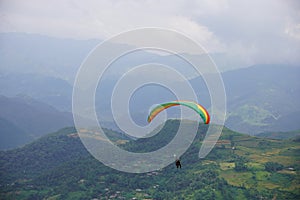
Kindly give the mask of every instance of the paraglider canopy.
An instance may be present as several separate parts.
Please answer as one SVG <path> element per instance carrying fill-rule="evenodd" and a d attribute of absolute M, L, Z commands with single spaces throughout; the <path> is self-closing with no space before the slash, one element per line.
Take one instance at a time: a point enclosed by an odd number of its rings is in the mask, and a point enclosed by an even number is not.
<path fill-rule="evenodd" d="M 210 120 L 210 118 L 209 114 L 205 108 L 199 104 L 195 102 L 191 101 L 170 101 L 172 102 L 167 102 L 159 105 L 153 108 L 148 116 L 148 121 L 149 123 L 162 111 L 170 107 L 182 105 L 190 108 L 197 112 L 203 120 L 205 124 L 209 124 Z"/>

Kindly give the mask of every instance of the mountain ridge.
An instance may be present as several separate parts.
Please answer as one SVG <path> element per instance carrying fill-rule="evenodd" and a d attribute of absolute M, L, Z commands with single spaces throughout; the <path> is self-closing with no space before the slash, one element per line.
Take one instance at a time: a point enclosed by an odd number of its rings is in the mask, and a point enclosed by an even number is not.
<path fill-rule="evenodd" d="M 299 163 L 295 161 L 299 158 L 298 152 L 300 148 L 299 142 L 273 140 L 258 138 L 234 132 L 224 127 L 221 137 L 211 153 L 204 160 L 199 160 L 198 153 L 202 138 L 205 134 L 205 129 L 201 124 L 197 136 L 191 146 L 185 154 L 181 156 L 182 170 L 176 169 L 175 165 L 170 165 L 161 170 L 142 174 L 132 174 L 119 172 L 105 166 L 92 157 L 82 145 L 79 138 L 74 136 L 74 127 L 66 128 L 46 136 L 24 147 L 8 151 L 0 151 L 0 176 L 1 180 L 0 189 L 0 197 L 6 199 L 30 199 L 34 198 L 73 199 L 112 198 L 112 196 L 118 197 L 144 199 L 142 198 L 164 199 L 168 198 L 211 199 L 252 199 L 263 198 L 272 199 L 275 195 L 279 199 L 294 199 L 299 197 L 299 185 L 296 174 L 300 168 Z M 144 142 L 134 141 L 126 148 L 139 152 L 153 148 L 152 138 L 143 138 Z M 164 134 L 173 133 L 172 129 L 179 121 L 171 119 L 153 142 L 160 139 L 165 140 Z M 274 163 L 281 168 L 277 171 L 266 171 L 265 166 Z M 145 148 L 140 150 L 139 145 Z"/>
<path fill-rule="evenodd" d="M 5 123 L 1 123 L 1 146 L 11 147 L 15 147 L 16 144 L 20 145 L 24 145 L 25 143 L 30 142 L 33 138 L 37 138 L 47 133 L 55 131 L 60 128 L 73 125 L 73 117 L 71 113 L 63 112 L 57 110 L 53 107 L 27 96 L 20 96 L 11 98 L 0 95 L 0 118 L 4 120 Z M 4 131 L 5 126 L 9 126 L 10 128 Z M 9 141 L 8 138 L 14 139 Z"/>
<path fill-rule="evenodd" d="M 1 33 L 0 40 L 4 42 L 0 47 L 0 85 L 1 83 L 0 94 L 11 97 L 22 94 L 27 95 L 51 105 L 60 110 L 71 112 L 72 86 L 77 71 L 82 61 L 89 51 L 96 46 L 99 41 L 95 40 L 87 41 L 80 41 L 39 36 L 29 34 L 7 33 Z M 299 103 L 300 85 L 298 75 L 300 73 L 299 66 L 280 64 L 258 64 L 251 67 L 222 72 L 227 97 L 228 109 L 226 125 L 232 129 L 254 135 L 262 132 L 275 131 L 287 131 L 299 129 L 300 107 Z M 97 108 L 97 112 L 105 116 L 100 121 L 113 121 L 111 112 L 109 112 L 111 92 L 116 81 L 108 79 L 114 79 L 114 69 L 122 68 L 121 72 L 125 72 L 127 67 L 131 67 L 146 62 L 154 62 L 168 64 L 183 73 L 188 69 L 188 64 L 169 56 L 162 56 L 145 52 L 138 52 L 136 56 L 132 56 L 116 64 L 115 68 L 111 69 L 104 83 L 104 89 L 96 94 L 96 98 L 100 99 Z M 143 87 L 135 92 L 129 106 L 133 120 L 140 125 L 145 125 L 146 121 L 140 116 L 147 116 L 149 106 L 176 98 L 169 90 L 148 87 Z M 210 96 L 204 81 L 202 78 L 190 80 L 201 104 L 210 108 Z M 178 116 L 171 112 L 170 117 Z M 101 99 L 103 97 L 109 100 Z"/>

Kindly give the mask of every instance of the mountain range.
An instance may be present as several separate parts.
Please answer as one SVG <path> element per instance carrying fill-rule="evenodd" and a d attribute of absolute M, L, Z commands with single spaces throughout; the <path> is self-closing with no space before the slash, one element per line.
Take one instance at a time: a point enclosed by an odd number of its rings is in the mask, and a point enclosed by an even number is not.
<path fill-rule="evenodd" d="M 299 76 L 300 72 L 300 68 L 282 65 L 262 65 L 250 67 L 245 69 L 222 73 L 225 85 L 227 100 L 228 111 L 226 125 L 234 130 L 241 132 L 252 134 L 268 131 L 286 131 L 299 129 L 300 115 L 300 103 L 298 100 L 300 97 L 300 81 Z"/>
<path fill-rule="evenodd" d="M 251 134 L 255 134 L 268 131 L 287 131 L 299 129 L 299 114 L 300 110 L 299 95 L 300 86 L 298 76 L 300 72 L 299 68 L 286 66 L 271 66 L 255 66 L 244 69 L 226 72 L 222 74 L 226 91 L 228 111 L 226 125 L 235 130 Z M 67 82 L 62 79 L 33 74 L 7 73 L 9 74 L 3 74 L 0 78 L 1 85 L 6 86 L 0 88 L 0 94 L 10 97 L 18 95 L 29 96 L 39 101 L 43 102 L 63 111 L 67 111 L 71 112 L 72 92 L 72 86 Z M 142 93 L 136 92 L 133 97 L 131 103 L 133 119 L 141 119 L 141 116 L 146 115 L 150 106 L 154 104 L 176 98 L 163 88 L 153 87 L 144 87 Z M 109 113 L 108 109 L 114 81 L 113 81 L 97 95 L 103 99 L 99 109 L 103 113 Z M 199 91 L 197 94 L 203 101 L 204 105 L 209 105 L 209 97 L 202 79 L 192 79 L 190 83 Z M 159 95 L 160 99 L 153 99 Z M 143 124 L 138 121 L 137 123 Z"/>
<path fill-rule="evenodd" d="M 19 132 L 22 137 L 26 133 L 23 139 L 18 140 L 30 141 L 30 139 L 72 124 L 72 92 L 75 75 L 82 61 L 88 54 L 100 41 L 95 39 L 86 41 L 54 38 L 39 35 L 16 33 L 0 33 L 0 86 L 1 104 L 3 111 L 1 110 L 1 122 L 6 128 L 0 133 L 8 138 L 15 134 L 8 136 L 7 127 L 11 127 L 14 133 Z M 300 71 L 299 66 L 275 65 L 263 65 L 259 64 L 251 67 L 227 71 L 221 73 L 224 83 L 227 100 L 227 116 L 225 125 L 234 130 L 252 135 L 268 132 L 278 132 L 300 130 L 300 101 L 300 81 L 299 77 Z M 129 103 L 130 113 L 133 121 L 139 125 L 145 125 L 149 109 L 152 105 L 177 98 L 165 88 L 154 86 L 147 86 L 135 91 Z M 115 76 L 112 72 L 98 87 L 96 95 L 96 105 L 98 116 L 102 116 L 101 122 L 104 126 L 119 131 L 113 121 L 110 107 L 110 98 L 112 94 L 112 90 L 117 81 Z M 141 52 L 117 63 L 123 70 L 128 67 L 154 61 L 172 65 L 181 72 L 185 71 L 186 65 L 174 57 L 154 54 L 150 52 Z M 210 96 L 202 77 L 191 77 L 189 80 L 202 104 L 209 109 L 210 105 Z M 169 118 L 178 116 L 177 110 L 171 110 Z"/>
<path fill-rule="evenodd" d="M 3 149 L 12 148 L 21 145 L 23 145 L 41 136 L 50 132 L 53 132 L 63 127 L 69 126 L 73 126 L 73 117 L 71 113 L 65 112 L 60 111 L 49 105 L 38 101 L 32 98 L 27 96 L 11 97 L 0 96 L 0 131 L 0 148 Z"/>

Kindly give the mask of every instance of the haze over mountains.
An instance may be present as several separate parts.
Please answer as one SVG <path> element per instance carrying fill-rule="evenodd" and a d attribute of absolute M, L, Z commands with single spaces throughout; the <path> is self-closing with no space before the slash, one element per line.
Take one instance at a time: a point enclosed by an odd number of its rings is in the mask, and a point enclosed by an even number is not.
<path fill-rule="evenodd" d="M 0 96 L 0 130 L 1 128 L 0 137 L 0 149 L 6 149 L 11 148 L 22 145 L 31 141 L 39 137 L 48 133 L 53 132 L 63 127 L 69 126 L 73 126 L 73 118 L 71 113 L 59 111 L 53 107 L 27 96 L 14 97 L 10 97 Z"/>
<path fill-rule="evenodd" d="M 1 71 L 27 73 L 40 74 L 52 77 L 57 77 L 73 81 L 77 70 L 83 60 L 92 49 L 97 45 L 99 41 L 93 40 L 85 40 L 59 39 L 36 34 L 16 33 L 0 33 L 0 67 Z"/>
<path fill-rule="evenodd" d="M 258 66 L 250 67 L 246 69 L 223 73 L 223 77 L 225 84 L 226 92 L 228 100 L 228 117 L 226 123 L 227 126 L 241 132 L 253 134 L 266 131 L 286 131 L 299 129 L 300 115 L 300 103 L 298 99 L 300 98 L 300 78 L 299 80 L 300 71 L 299 67 L 294 67 L 282 65 L 268 65 L 266 66 Z"/>
<path fill-rule="evenodd" d="M 179 0 L 159 1 L 65 0 L 60 1 L 14 0 L 0 0 L 0 200 L 95 200 L 110 199 L 163 200 L 167 199 L 202 200 L 291 200 L 300 199 L 300 44 L 300 4 L 298 0 L 283 0 L 213 1 L 201 0 L 185 1 Z M 194 101 L 202 105 L 209 113 L 203 112 L 205 117 L 186 106 L 169 107 L 161 112 L 149 123 L 148 114 L 160 104 L 175 100 Z M 176 159 L 181 161 L 181 167 L 176 167 Z M 202 123 L 209 118 L 211 123 Z"/>
<path fill-rule="evenodd" d="M 12 132 L 26 133 L 26 137 L 21 140 L 28 141 L 33 137 L 39 136 L 65 126 L 72 125 L 71 107 L 72 99 L 72 85 L 77 71 L 83 60 L 99 41 L 95 40 L 82 40 L 58 39 L 39 35 L 18 33 L 0 33 L 0 92 L 1 120 L 1 127 L 11 127 Z M 300 81 L 299 77 L 300 71 L 300 66 L 276 65 L 263 65 L 259 64 L 246 68 L 223 72 L 222 77 L 224 81 L 227 99 L 227 119 L 225 125 L 234 130 L 254 135 L 262 132 L 275 131 L 291 131 L 300 129 Z M 173 66 L 190 77 L 190 81 L 203 105 L 210 107 L 210 97 L 202 78 L 190 76 L 193 71 L 186 71 L 187 64 L 178 61 L 178 58 L 145 52 L 139 52 L 137 61 L 134 56 L 120 62 L 121 71 L 138 64 L 156 61 Z M 136 123 L 144 125 L 150 106 L 159 102 L 174 99 L 174 95 L 164 88 L 152 87 L 145 87 L 135 93 L 130 103 L 131 116 Z M 108 127 L 116 128 L 111 122 L 110 99 L 112 89 L 116 81 L 115 74 L 111 74 L 104 82 L 105 88 L 96 94 L 101 100 L 97 107 L 98 111 L 104 114 L 105 122 Z M 175 112 L 171 112 L 169 117 L 176 116 Z"/>

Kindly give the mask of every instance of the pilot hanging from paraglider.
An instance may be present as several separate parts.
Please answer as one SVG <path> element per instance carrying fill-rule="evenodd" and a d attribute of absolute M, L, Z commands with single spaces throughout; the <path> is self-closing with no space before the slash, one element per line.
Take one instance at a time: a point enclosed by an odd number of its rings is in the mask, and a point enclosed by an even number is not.
<path fill-rule="evenodd" d="M 178 170 L 179 167 L 181 170 L 181 163 L 179 159 L 176 159 L 175 164 Z"/>
<path fill-rule="evenodd" d="M 203 120 L 205 124 L 209 124 L 210 120 L 210 118 L 209 114 L 205 108 L 199 104 L 191 101 L 172 101 L 170 102 L 164 103 L 157 106 L 151 111 L 148 117 L 148 123 L 150 123 L 153 119 L 157 115 L 162 111 L 170 107 L 182 105 L 190 108 L 197 112 Z M 179 158 L 176 158 L 175 163 L 175 164 L 177 168 L 181 168 L 181 163 Z"/>

